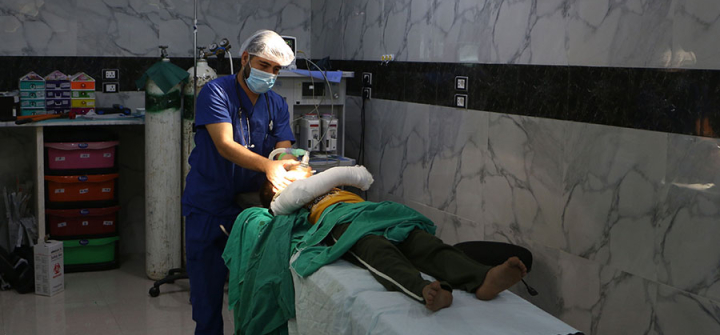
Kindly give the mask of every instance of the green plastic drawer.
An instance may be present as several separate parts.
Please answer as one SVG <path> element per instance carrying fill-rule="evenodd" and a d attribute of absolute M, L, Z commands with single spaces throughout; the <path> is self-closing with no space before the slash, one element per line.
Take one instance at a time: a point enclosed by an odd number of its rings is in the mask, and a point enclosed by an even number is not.
<path fill-rule="evenodd" d="M 115 237 L 93 239 L 67 240 L 63 241 L 64 251 L 64 264 L 67 265 L 86 264 L 103 263 L 114 261 L 115 257 L 116 244 L 120 237 Z"/>
<path fill-rule="evenodd" d="M 21 108 L 44 108 L 46 103 L 45 99 L 34 99 L 22 100 L 21 98 Z"/>
<path fill-rule="evenodd" d="M 24 81 L 20 80 L 19 85 L 20 90 L 44 90 L 45 88 L 45 81 Z"/>
<path fill-rule="evenodd" d="M 42 108 L 21 108 L 21 111 L 20 116 L 39 115 L 47 114 L 47 113 L 46 109 Z"/>

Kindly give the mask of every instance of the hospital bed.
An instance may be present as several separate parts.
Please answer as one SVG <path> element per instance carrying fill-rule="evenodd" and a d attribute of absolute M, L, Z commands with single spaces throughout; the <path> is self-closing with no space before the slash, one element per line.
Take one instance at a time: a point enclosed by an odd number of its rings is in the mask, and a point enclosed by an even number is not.
<path fill-rule="evenodd" d="M 453 291 L 453 302 L 451 306 L 433 313 L 426 309 L 423 305 L 398 292 L 389 292 L 366 271 L 342 259 L 325 266 L 304 279 L 293 273 L 295 294 L 296 317 L 288 322 L 289 334 L 382 334 L 386 335 L 403 334 L 539 334 L 581 334 L 580 332 L 509 291 L 505 291 L 492 301 L 480 301 L 471 294 L 457 290 Z"/>
<path fill-rule="evenodd" d="M 240 245 L 252 251 L 237 255 L 230 251 L 238 248 L 226 249 L 226 262 L 231 270 L 230 277 L 237 281 L 240 294 L 236 294 L 232 279 L 229 292 L 231 304 L 235 304 L 236 327 L 251 329 L 283 327 L 287 319 L 287 329 L 289 334 L 381 334 L 385 335 L 406 334 L 506 334 L 529 335 L 580 334 L 580 332 L 507 290 L 502 292 L 492 301 L 481 301 L 469 293 L 457 290 L 453 291 L 453 305 L 433 313 L 423 305 L 401 293 L 388 291 L 366 270 L 340 259 L 324 266 L 304 277 L 298 275 L 292 265 L 304 251 L 291 255 L 282 251 L 266 251 L 265 242 L 274 240 L 281 245 L 290 242 L 291 229 L 300 227 L 299 235 L 305 225 L 296 225 L 297 219 L 288 214 L 293 213 L 303 204 L 339 185 L 348 185 L 367 190 L 373 179 L 364 167 L 332 168 L 322 174 L 294 182 L 270 204 L 276 217 L 260 210 L 245 210 L 237 219 L 228 243 L 250 243 Z M 508 257 L 502 256 L 500 260 L 487 259 L 482 264 L 500 264 Z M 470 257 L 480 261 L 477 256 L 468 252 L 474 248 L 459 248 Z M 531 260 L 525 260 L 529 271 Z M 294 307 L 295 317 L 291 316 Z M 294 304 L 288 302 L 294 298 Z M 232 269 L 240 269 L 237 273 Z"/>

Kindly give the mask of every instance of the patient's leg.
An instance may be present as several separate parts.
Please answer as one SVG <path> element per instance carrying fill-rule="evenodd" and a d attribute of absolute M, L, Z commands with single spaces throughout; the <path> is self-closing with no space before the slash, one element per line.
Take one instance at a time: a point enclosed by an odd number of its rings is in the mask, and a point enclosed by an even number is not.
<path fill-rule="evenodd" d="M 480 287 L 485 280 L 486 275 L 492 267 L 478 263 L 459 250 L 451 246 L 444 243 L 439 239 L 433 235 L 417 228 L 409 234 L 405 241 L 398 245 L 399 250 L 408 258 L 417 269 L 438 279 L 447 281 L 453 288 L 462 290 L 473 293 Z"/>
<path fill-rule="evenodd" d="M 429 309 L 435 310 L 448 306 L 453 301 L 446 296 L 451 294 L 452 289 L 447 282 L 437 282 L 442 291 L 435 290 L 432 282 L 422 278 L 419 270 L 415 268 L 409 260 L 398 250 L 396 246 L 382 236 L 369 235 L 360 239 L 350 250 L 345 258 L 354 263 L 369 270 L 373 277 L 387 289 L 391 291 L 398 291 L 403 293 L 415 300 L 426 305 Z M 349 224 L 343 224 L 335 227 L 331 234 L 336 241 L 347 228 Z M 429 295 L 434 299 L 432 305 L 426 300 Z M 429 287 L 434 289 L 425 289 Z"/>
<path fill-rule="evenodd" d="M 527 269 L 521 260 L 517 257 L 511 257 L 503 263 L 492 268 L 488 272 L 483 283 L 477 290 L 475 293 L 476 297 L 481 300 L 490 300 L 496 297 L 501 292 L 509 288 L 521 280 L 522 277 L 526 275 Z"/>

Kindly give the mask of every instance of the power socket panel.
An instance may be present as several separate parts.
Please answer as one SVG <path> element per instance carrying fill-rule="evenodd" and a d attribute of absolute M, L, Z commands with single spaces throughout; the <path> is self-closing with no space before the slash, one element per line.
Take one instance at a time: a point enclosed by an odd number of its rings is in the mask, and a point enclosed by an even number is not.
<path fill-rule="evenodd" d="M 372 85 L 372 73 L 367 72 L 363 72 L 362 75 L 362 83 L 363 87 L 373 86 Z"/>
<path fill-rule="evenodd" d="M 468 103 L 468 95 L 466 94 L 455 94 L 454 99 L 454 107 L 461 108 L 465 108 L 466 110 Z"/>
<path fill-rule="evenodd" d="M 363 90 L 362 95 L 364 99 L 372 100 L 372 89 L 368 87 L 364 87 Z"/>
<path fill-rule="evenodd" d="M 117 82 L 106 82 L 102 83 L 102 88 L 103 93 L 118 93 L 119 91 L 119 83 Z"/>
<path fill-rule="evenodd" d="M 102 77 L 103 81 L 118 81 L 119 79 L 119 69 L 102 69 Z"/>

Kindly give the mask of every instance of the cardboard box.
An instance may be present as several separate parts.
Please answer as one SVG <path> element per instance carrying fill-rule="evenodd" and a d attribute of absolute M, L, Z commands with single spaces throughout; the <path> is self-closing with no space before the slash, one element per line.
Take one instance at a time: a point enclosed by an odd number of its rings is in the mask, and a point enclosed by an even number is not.
<path fill-rule="evenodd" d="M 64 290 L 64 272 L 63 243 L 60 241 L 46 241 L 48 242 L 38 244 L 34 246 L 35 274 L 35 293 L 41 295 L 52 296 Z"/>

